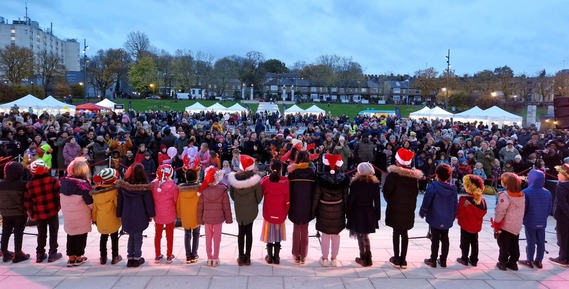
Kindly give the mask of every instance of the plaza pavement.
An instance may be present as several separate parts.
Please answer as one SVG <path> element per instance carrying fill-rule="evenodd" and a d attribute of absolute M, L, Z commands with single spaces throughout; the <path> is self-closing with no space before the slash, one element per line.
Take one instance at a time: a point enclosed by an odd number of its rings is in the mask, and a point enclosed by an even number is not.
<path fill-rule="evenodd" d="M 402 270 L 392 267 L 387 261 L 392 254 L 391 230 L 382 220 L 378 232 L 370 235 L 374 266 L 364 268 L 355 263 L 354 259 L 358 254 L 357 241 L 349 238 L 346 229 L 341 234 L 341 244 L 338 267 L 321 267 L 318 261 L 320 257 L 320 246 L 317 238 L 310 238 L 307 264 L 300 266 L 294 263 L 291 254 L 291 244 L 292 224 L 287 221 L 287 236 L 289 240 L 282 242 L 281 265 L 269 265 L 264 262 L 264 244 L 259 240 L 262 221 L 261 213 L 254 224 L 253 237 L 252 265 L 240 267 L 236 265 L 237 251 L 237 239 L 229 235 L 222 235 L 220 258 L 222 264 L 218 267 L 207 267 L 203 236 L 200 241 L 200 261 L 195 264 L 185 265 L 185 252 L 183 246 L 183 229 L 175 229 L 174 253 L 178 258 L 171 264 L 154 264 L 153 224 L 144 232 L 149 236 L 144 240 L 143 255 L 148 262 L 138 268 L 127 268 L 125 260 L 116 265 L 99 265 L 99 234 L 94 227 L 88 238 L 86 256 L 90 259 L 80 267 L 66 268 L 66 258 L 53 263 L 35 264 L 35 236 L 24 235 L 24 251 L 32 255 L 32 259 L 16 264 L 0 262 L 0 288 L 12 289 L 45 288 L 99 289 L 114 288 L 125 288 L 168 289 L 172 288 L 213 289 L 221 288 L 250 289 L 291 289 L 310 288 L 333 289 L 382 289 L 391 288 L 484 289 L 489 288 L 502 289 L 569 288 L 569 269 L 555 267 L 546 259 L 557 256 L 558 251 L 554 229 L 555 221 L 550 216 L 546 236 L 546 249 L 550 253 L 545 255 L 544 268 L 540 270 L 521 267 L 519 271 L 501 271 L 495 268 L 498 254 L 498 248 L 488 221 L 494 212 L 495 196 L 485 196 L 490 208 L 484 222 L 484 228 L 479 237 L 480 245 L 480 260 L 477 267 L 466 267 L 455 262 L 460 255 L 459 242 L 460 229 L 456 223 L 450 231 L 450 251 L 447 268 L 431 268 L 422 263 L 430 254 L 430 241 L 425 238 L 410 239 L 407 269 Z M 428 226 L 417 214 L 415 226 L 409 233 L 411 237 L 425 237 Z M 66 236 L 61 223 L 59 237 L 60 251 L 65 255 Z M 126 259 L 127 235 L 120 238 L 120 254 Z M 223 226 L 223 233 L 237 234 L 236 223 Z M 525 241 L 520 241 L 522 259 L 525 258 Z M 26 233 L 36 233 L 35 227 L 27 227 Z M 316 234 L 313 221 L 310 226 L 309 233 Z M 421 194 L 418 201 L 418 207 L 422 200 Z M 382 212 L 386 212 L 384 200 Z M 161 242 L 165 249 L 165 239 Z"/>

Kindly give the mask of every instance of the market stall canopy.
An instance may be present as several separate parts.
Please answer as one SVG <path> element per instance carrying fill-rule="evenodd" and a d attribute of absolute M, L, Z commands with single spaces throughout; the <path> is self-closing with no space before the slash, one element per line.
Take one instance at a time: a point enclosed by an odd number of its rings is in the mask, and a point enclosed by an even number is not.
<path fill-rule="evenodd" d="M 107 108 L 102 106 L 97 105 L 93 103 L 85 103 L 76 106 L 76 110 L 87 110 L 97 112 L 101 110 L 107 110 Z"/>
<path fill-rule="evenodd" d="M 413 112 L 412 111 L 409 115 L 409 118 L 415 119 L 419 118 L 423 118 L 428 117 L 428 113 L 432 110 L 428 107 L 426 106 L 421 109 L 417 111 Z"/>
<path fill-rule="evenodd" d="M 190 113 L 194 113 L 204 111 L 208 110 L 207 109 L 207 107 L 198 102 L 195 103 L 185 108 L 185 112 L 186 111 Z"/>
<path fill-rule="evenodd" d="M 430 110 L 427 114 L 427 118 L 430 119 L 435 119 L 439 118 L 441 119 L 452 118 L 453 116 L 453 114 L 437 106 L 434 107 L 434 108 Z"/>
<path fill-rule="evenodd" d="M 48 108 L 44 102 L 40 99 L 30 94 L 29 94 L 21 98 L 8 103 L 2 104 L 0 106 L 0 111 L 7 112 L 11 110 L 16 105 L 19 111 L 29 111 L 30 109 L 34 112 L 37 113 L 44 110 L 44 109 Z"/>
<path fill-rule="evenodd" d="M 284 114 L 295 114 L 299 113 L 304 114 L 305 112 L 304 110 L 296 105 L 294 105 L 284 111 Z"/>
<path fill-rule="evenodd" d="M 504 125 L 512 125 L 515 123 L 521 126 L 523 122 L 523 117 L 513 114 L 504 110 L 497 106 L 494 106 L 483 111 L 487 118 L 488 123 L 497 123 L 500 127 Z"/>
<path fill-rule="evenodd" d="M 50 110 L 55 110 L 61 112 L 69 112 L 72 114 L 74 114 L 76 110 L 76 106 L 75 105 L 71 105 L 64 102 L 58 100 L 52 96 L 51 95 L 47 97 L 42 101 L 47 105 L 48 105 Z"/>
<path fill-rule="evenodd" d="M 221 112 L 226 111 L 227 108 L 226 107 L 222 105 L 217 102 L 216 103 L 208 107 L 207 108 L 208 111 L 212 111 L 216 112 L 221 111 Z"/>
<path fill-rule="evenodd" d="M 110 109 L 111 110 L 114 110 L 115 106 L 116 103 L 113 102 L 107 98 L 104 99 L 94 104 Z"/>
<path fill-rule="evenodd" d="M 235 104 L 225 109 L 225 111 L 231 113 L 236 113 L 245 112 L 248 110 L 242 106 L 238 103 L 235 103 Z"/>
<path fill-rule="evenodd" d="M 320 114 L 320 113 L 324 114 L 325 112 L 324 110 L 315 105 L 313 105 L 304 111 L 306 112 L 304 113 L 313 114 Z"/>
<path fill-rule="evenodd" d="M 260 102 L 259 104 L 256 112 L 273 112 L 280 113 L 280 111 L 277 104 L 264 102 Z"/>

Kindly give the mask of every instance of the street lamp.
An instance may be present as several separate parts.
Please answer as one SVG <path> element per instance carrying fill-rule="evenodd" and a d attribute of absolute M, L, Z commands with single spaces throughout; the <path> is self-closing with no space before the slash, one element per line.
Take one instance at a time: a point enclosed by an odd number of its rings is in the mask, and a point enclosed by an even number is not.
<path fill-rule="evenodd" d="M 84 39 L 84 47 L 83 51 L 84 57 L 84 100 L 85 104 L 87 102 L 88 90 L 87 83 L 88 85 L 87 78 L 87 59 L 86 52 L 89 47 L 89 46 L 86 45 L 86 39 Z"/>
<path fill-rule="evenodd" d="M 245 88 L 245 83 L 242 83 L 241 98 L 242 99 L 244 100 Z"/>
<path fill-rule="evenodd" d="M 254 85 L 252 84 L 251 83 L 250 94 L 250 100 L 253 100 L 253 89 Z"/>
<path fill-rule="evenodd" d="M 450 68 L 450 49 L 448 49 L 448 52 L 446 57 L 447 61 L 447 67 L 446 84 L 446 92 L 445 105 L 445 109 L 448 109 L 449 96 L 448 93 L 449 82 Z"/>
<path fill-rule="evenodd" d="M 149 85 L 152 90 L 152 94 L 154 95 L 154 91 L 155 85 L 152 83 Z"/>

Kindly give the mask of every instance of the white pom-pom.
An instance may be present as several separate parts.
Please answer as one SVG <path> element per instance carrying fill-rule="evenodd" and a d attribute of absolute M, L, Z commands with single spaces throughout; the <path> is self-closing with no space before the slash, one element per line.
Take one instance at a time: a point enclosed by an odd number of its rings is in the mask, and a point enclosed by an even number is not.
<path fill-rule="evenodd" d="M 197 194 L 198 197 L 202 195 L 201 194 L 199 191 Z"/>
<path fill-rule="evenodd" d="M 332 174 L 335 174 L 335 170 L 330 170 L 331 175 Z"/>
<path fill-rule="evenodd" d="M 160 188 L 161 187 L 157 188 L 157 192 L 161 192 L 163 190 Z"/>

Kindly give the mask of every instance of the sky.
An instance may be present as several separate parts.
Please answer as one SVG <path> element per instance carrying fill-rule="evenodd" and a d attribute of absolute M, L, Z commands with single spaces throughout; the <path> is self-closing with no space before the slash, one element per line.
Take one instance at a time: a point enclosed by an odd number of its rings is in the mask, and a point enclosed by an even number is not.
<path fill-rule="evenodd" d="M 220 0 L 214 1 L 190 0 L 27 0 L 28 16 L 43 28 L 49 28 L 53 23 L 53 32 L 59 38 L 87 39 L 88 54 L 94 55 L 99 49 L 122 48 L 129 32 L 139 31 L 147 34 L 153 47 L 173 53 L 179 48 L 208 54 L 217 59 L 232 55 L 244 56 L 249 51 L 260 51 L 266 59 L 279 59 L 289 67 L 299 60 L 313 64 L 320 55 L 331 54 L 351 58 L 360 64 L 366 74 L 413 74 L 418 70 L 433 67 L 440 73 L 446 69 L 446 55 L 449 48 L 451 69 L 458 75 L 470 74 L 507 65 L 517 74 L 534 75 L 543 68 L 550 74 L 569 67 L 569 0 L 417 0 L 413 1 L 361 0 Z M 0 16 L 11 22 L 25 17 L 25 0 L 3 0 L 0 6 Z"/>

